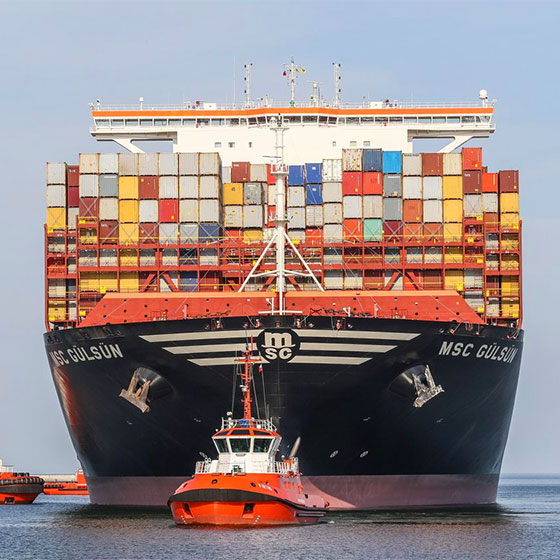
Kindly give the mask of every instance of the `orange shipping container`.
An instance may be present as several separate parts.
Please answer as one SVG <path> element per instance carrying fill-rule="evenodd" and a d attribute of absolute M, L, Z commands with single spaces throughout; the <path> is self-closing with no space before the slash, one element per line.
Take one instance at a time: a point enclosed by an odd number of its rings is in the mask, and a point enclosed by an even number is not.
<path fill-rule="evenodd" d="M 378 172 L 365 172 L 362 177 L 363 193 L 365 195 L 383 195 L 383 177 L 382 173 Z"/>
<path fill-rule="evenodd" d="M 403 235 L 405 243 L 421 243 L 423 236 L 423 225 L 416 223 L 405 223 L 403 227 Z"/>
<path fill-rule="evenodd" d="M 482 173 L 482 192 L 498 192 L 498 173 Z"/>
<path fill-rule="evenodd" d="M 463 148 L 462 153 L 463 170 L 480 170 L 482 167 L 482 148 L 478 147 L 479 148 Z"/>
<path fill-rule="evenodd" d="M 363 221 L 360 219 L 344 219 L 343 222 L 343 235 L 345 240 L 352 240 L 361 241 L 363 238 Z"/>
<path fill-rule="evenodd" d="M 437 242 L 442 240 L 443 234 L 443 224 L 439 223 L 425 223 L 423 230 L 423 237 L 425 242 L 429 241 L 430 242 Z"/>
<path fill-rule="evenodd" d="M 404 222 L 415 223 L 422 222 L 423 216 L 423 200 L 403 200 L 403 218 Z"/>

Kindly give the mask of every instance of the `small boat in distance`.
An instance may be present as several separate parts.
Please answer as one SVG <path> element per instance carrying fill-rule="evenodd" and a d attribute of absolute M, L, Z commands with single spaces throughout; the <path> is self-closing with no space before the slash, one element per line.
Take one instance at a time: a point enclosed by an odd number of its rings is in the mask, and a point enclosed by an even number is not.
<path fill-rule="evenodd" d="M 47 481 L 45 482 L 43 492 L 47 495 L 79 495 L 88 496 L 89 493 L 85 477 L 82 469 L 78 469 L 76 473 L 74 481 L 52 481 L 54 482 Z"/>
<path fill-rule="evenodd" d="M 234 419 L 231 412 L 222 421 L 221 428 L 211 437 L 218 452 L 218 459 L 206 459 L 197 463 L 195 474 L 178 488 L 168 501 L 176 524 L 187 525 L 237 526 L 241 527 L 308 524 L 316 522 L 325 515 L 328 505 L 321 497 L 307 494 L 302 486 L 297 457 L 291 457 L 277 462 L 276 457 L 282 438 L 269 419 L 253 419 L 251 408 L 252 365 L 261 361 L 253 356 L 251 349 L 247 346 L 242 359 L 236 361 L 244 364 L 241 387 L 244 405 L 243 419 Z"/>
<path fill-rule="evenodd" d="M 0 459 L 0 505 L 23 504 L 31 504 L 42 491 L 44 483 L 43 479 L 37 476 L 31 476 L 25 472 L 13 472 L 12 467 L 5 466 Z"/>

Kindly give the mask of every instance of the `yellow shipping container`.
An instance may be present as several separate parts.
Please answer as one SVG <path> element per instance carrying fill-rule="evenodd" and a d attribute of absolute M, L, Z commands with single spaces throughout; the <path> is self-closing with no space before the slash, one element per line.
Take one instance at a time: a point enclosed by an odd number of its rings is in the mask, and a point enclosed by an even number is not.
<path fill-rule="evenodd" d="M 455 242 L 456 243 L 462 241 L 463 227 L 462 223 L 445 223 L 443 228 L 444 232 L 444 241 L 447 243 Z"/>
<path fill-rule="evenodd" d="M 243 205 L 244 198 L 243 197 L 243 183 L 223 183 L 223 205 Z"/>
<path fill-rule="evenodd" d="M 443 201 L 443 216 L 444 222 L 453 223 L 461 223 L 463 219 L 463 201 L 458 199 L 447 199 Z"/>
<path fill-rule="evenodd" d="M 500 193 L 500 212 L 503 213 L 511 213 L 509 212 L 518 213 L 519 211 L 519 193 Z"/>
<path fill-rule="evenodd" d="M 462 247 L 445 247 L 445 263 L 461 263 L 463 260 L 463 256 Z"/>
<path fill-rule="evenodd" d="M 444 280 L 444 288 L 447 290 L 454 290 L 459 292 L 463 290 L 463 270 L 446 270 Z"/>
<path fill-rule="evenodd" d="M 139 272 L 121 272 L 120 277 L 120 291 L 125 292 L 137 292 L 139 289 Z"/>
<path fill-rule="evenodd" d="M 120 176 L 119 179 L 119 199 L 138 199 L 139 195 L 138 182 L 138 177 L 130 176 Z"/>
<path fill-rule="evenodd" d="M 520 309 L 519 300 L 518 298 L 502 298 L 502 316 L 505 317 L 518 318 Z"/>
<path fill-rule="evenodd" d="M 94 245 L 97 244 L 97 237 L 95 228 L 80 228 L 79 233 L 80 243 L 85 245 L 90 244 Z"/>
<path fill-rule="evenodd" d="M 500 213 L 500 224 L 502 228 L 519 229 L 519 213 Z"/>
<path fill-rule="evenodd" d="M 258 242 L 262 241 L 263 237 L 263 233 L 261 229 L 245 229 L 243 232 L 243 239 L 244 243 Z"/>
<path fill-rule="evenodd" d="M 502 259 L 502 269 L 507 270 L 519 270 L 519 256 L 515 254 L 503 254 Z"/>
<path fill-rule="evenodd" d="M 503 233 L 501 243 L 501 248 L 507 250 L 519 250 L 519 234 L 515 233 Z"/>
<path fill-rule="evenodd" d="M 120 251 L 120 266 L 138 266 L 138 252 L 134 249 L 124 249 Z"/>
<path fill-rule="evenodd" d="M 47 229 L 49 230 L 66 229 L 66 208 L 51 207 L 47 209 Z"/>
<path fill-rule="evenodd" d="M 119 200 L 119 221 L 122 223 L 137 223 L 139 219 L 139 204 L 138 200 L 131 200 L 127 199 L 125 200 Z"/>
<path fill-rule="evenodd" d="M 66 320 L 66 304 L 63 302 L 49 302 L 48 307 L 48 318 L 49 322 L 62 321 Z"/>
<path fill-rule="evenodd" d="M 503 296 L 519 296 L 519 277 L 515 276 L 503 275 L 501 281 L 501 292 Z"/>
<path fill-rule="evenodd" d="M 80 274 L 80 285 L 79 287 L 81 292 L 99 292 L 99 273 L 93 272 L 84 272 Z"/>
<path fill-rule="evenodd" d="M 99 292 L 103 294 L 109 291 L 114 292 L 118 292 L 117 272 L 99 272 Z"/>
<path fill-rule="evenodd" d="M 139 238 L 139 228 L 138 224 L 130 223 L 124 223 L 119 225 L 119 240 L 120 244 L 129 245 L 134 245 L 138 244 Z"/>
<path fill-rule="evenodd" d="M 443 199 L 462 199 L 463 195 L 462 176 L 443 176 Z"/>

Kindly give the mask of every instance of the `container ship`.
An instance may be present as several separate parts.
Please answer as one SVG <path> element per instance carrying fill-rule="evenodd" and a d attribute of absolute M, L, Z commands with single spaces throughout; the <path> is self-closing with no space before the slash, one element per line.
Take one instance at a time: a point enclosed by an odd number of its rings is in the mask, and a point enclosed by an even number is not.
<path fill-rule="evenodd" d="M 272 420 L 284 436 L 282 454 L 298 454 L 305 487 L 339 510 L 494 504 L 515 397 L 522 353 L 521 232 L 517 170 L 488 171 L 480 148 L 462 145 L 495 132 L 494 104 L 483 89 L 475 103 L 406 103 L 388 100 L 347 105 L 340 100 L 339 65 L 334 65 L 335 98 L 327 102 L 315 83 L 310 101 L 302 105 L 295 98 L 296 80 L 303 70 L 292 61 L 286 68 L 291 101 L 253 100 L 250 91 L 250 65 L 246 66 L 246 99 L 236 107 L 197 100 L 174 107 L 147 106 L 113 107 L 91 103 L 92 135 L 100 141 L 113 141 L 128 151 L 121 153 L 80 153 L 77 165 L 48 162 L 46 170 L 45 282 L 46 352 L 67 427 L 86 477 L 93 504 L 163 505 L 198 461 L 212 454 L 211 436 L 224 410 L 239 412 L 240 402 L 231 396 L 236 385 L 235 361 L 250 346 L 262 361 L 254 383 L 255 415 Z M 413 141 L 428 138 L 448 139 L 439 153 L 414 153 Z M 141 141 L 171 141 L 173 152 L 143 152 Z"/>

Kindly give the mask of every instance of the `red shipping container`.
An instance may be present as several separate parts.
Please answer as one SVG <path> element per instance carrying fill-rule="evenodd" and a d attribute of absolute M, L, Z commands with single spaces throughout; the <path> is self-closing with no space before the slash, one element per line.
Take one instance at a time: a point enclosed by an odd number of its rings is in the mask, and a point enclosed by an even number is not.
<path fill-rule="evenodd" d="M 178 201 L 174 199 L 160 199 L 159 202 L 159 222 L 166 223 L 173 223 L 178 222 Z"/>
<path fill-rule="evenodd" d="M 463 194 L 477 194 L 482 192 L 482 175 L 481 171 L 463 171 Z"/>
<path fill-rule="evenodd" d="M 342 191 L 343 195 L 363 195 L 362 178 L 362 172 L 343 172 Z"/>
<path fill-rule="evenodd" d="M 159 192 L 159 177 L 155 176 L 140 176 L 139 179 L 139 199 L 157 199 Z"/>
<path fill-rule="evenodd" d="M 487 227 L 491 227 L 492 226 L 497 227 L 499 224 L 499 214 L 497 213 L 490 213 L 487 212 L 483 213 L 483 219 L 484 223 Z"/>
<path fill-rule="evenodd" d="M 271 172 L 271 164 L 267 164 L 267 183 L 270 184 L 276 184 L 276 178 Z"/>
<path fill-rule="evenodd" d="M 100 230 L 99 228 L 100 236 L 100 244 L 107 244 L 116 245 L 118 241 L 119 234 L 119 230 L 118 221 L 114 220 L 101 220 L 100 223 Z"/>
<path fill-rule="evenodd" d="M 508 170 L 504 171 L 499 171 L 499 191 L 504 193 L 509 192 L 518 192 L 519 178 L 519 171 L 515 170 Z"/>
<path fill-rule="evenodd" d="M 381 172 L 365 172 L 362 177 L 363 193 L 365 195 L 383 195 L 383 176 Z"/>
<path fill-rule="evenodd" d="M 84 198 L 80 198 L 79 203 L 79 216 L 86 217 L 98 217 L 98 198 L 94 197 L 88 197 Z"/>
<path fill-rule="evenodd" d="M 226 240 L 238 240 L 242 238 L 243 236 L 243 231 L 244 230 L 227 228 L 228 229 L 224 229 L 224 238 L 225 236 Z"/>
<path fill-rule="evenodd" d="M 482 170 L 482 148 L 478 147 L 479 148 L 463 148 L 462 153 L 462 162 L 463 170 Z"/>
<path fill-rule="evenodd" d="M 364 289 L 369 289 L 373 290 L 378 289 L 383 289 L 384 285 L 384 276 L 383 271 L 365 270 L 364 283 Z"/>
<path fill-rule="evenodd" d="M 423 225 L 416 223 L 405 223 L 403 227 L 403 234 L 405 243 L 421 243 L 423 235 Z"/>
<path fill-rule="evenodd" d="M 498 192 L 498 173 L 488 173 L 482 172 L 482 192 Z"/>
<path fill-rule="evenodd" d="M 232 162 L 231 171 L 231 180 L 233 183 L 246 182 L 250 181 L 250 162 Z"/>
<path fill-rule="evenodd" d="M 344 239 L 349 240 L 361 241 L 363 238 L 363 221 L 360 219 L 343 219 L 343 235 Z"/>
<path fill-rule="evenodd" d="M 428 242 L 434 242 L 441 241 L 443 237 L 443 223 L 425 223 L 423 230 L 423 241 Z"/>
<path fill-rule="evenodd" d="M 443 174 L 443 154 L 435 153 L 422 153 L 422 174 L 425 176 L 435 176 Z"/>
<path fill-rule="evenodd" d="M 69 186 L 67 190 L 67 207 L 72 208 L 79 207 L 79 186 Z"/>
<path fill-rule="evenodd" d="M 218 291 L 220 288 L 220 278 L 219 273 L 211 272 L 206 272 L 200 276 L 199 281 L 199 285 L 200 291 Z"/>
<path fill-rule="evenodd" d="M 422 222 L 423 218 L 423 201 L 419 200 L 405 199 L 403 202 L 403 218 L 404 222 L 412 223 L 417 222 L 415 223 Z"/>
<path fill-rule="evenodd" d="M 157 243 L 159 238 L 159 228 L 158 224 L 152 223 L 139 223 L 139 236 L 140 244 L 144 245 Z"/>
<path fill-rule="evenodd" d="M 79 166 L 75 165 L 76 166 L 68 166 L 67 169 L 67 183 L 69 187 L 78 187 L 79 185 Z"/>
<path fill-rule="evenodd" d="M 442 271 L 438 270 L 424 270 L 422 274 L 423 278 L 423 289 L 428 290 L 439 290 L 443 289 L 443 278 Z"/>
<path fill-rule="evenodd" d="M 323 228 L 306 228 L 305 239 L 307 244 L 315 245 L 319 245 L 322 243 L 323 233 Z"/>
<path fill-rule="evenodd" d="M 395 236 L 402 236 L 404 229 L 404 225 L 402 221 L 385 221 L 383 224 L 383 232 L 384 236 L 390 237 Z"/>

